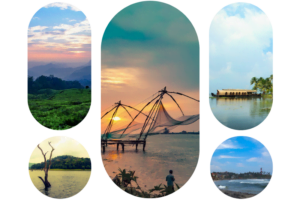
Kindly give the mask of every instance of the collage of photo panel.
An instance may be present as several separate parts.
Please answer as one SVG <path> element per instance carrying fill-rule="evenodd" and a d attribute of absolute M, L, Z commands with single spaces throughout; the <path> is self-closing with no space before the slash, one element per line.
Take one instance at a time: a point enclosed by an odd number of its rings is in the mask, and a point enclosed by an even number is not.
<path fill-rule="evenodd" d="M 92 175 L 92 164 L 89 154 L 80 142 L 62 133 L 69 129 L 74 130 L 89 114 L 91 104 L 92 94 L 101 92 L 101 122 L 98 160 L 102 160 L 104 167 L 115 188 L 131 195 L 144 198 L 155 198 L 162 197 L 175 193 L 187 183 L 196 169 L 200 153 L 200 45 L 195 28 L 186 14 L 169 4 L 156 1 L 143 1 L 129 5 L 118 12 L 108 22 L 102 37 L 100 49 L 101 55 L 101 91 L 92 91 L 91 26 L 85 14 L 78 8 L 70 4 L 59 2 L 48 4 L 41 8 L 33 15 L 28 28 L 28 105 L 33 118 L 46 129 L 54 130 L 55 135 L 49 135 L 42 141 L 38 141 L 30 157 L 28 168 L 31 181 L 38 191 L 46 196 L 59 199 L 72 197 L 84 189 Z M 245 136 L 244 131 L 249 129 L 248 136 L 255 127 L 263 123 L 271 111 L 273 99 L 273 36 L 272 25 L 266 14 L 258 7 L 249 3 L 231 3 L 217 12 L 211 22 L 209 32 L 209 67 L 209 94 L 202 94 L 208 97 L 210 108 L 215 118 L 215 124 L 222 124 L 224 130 L 229 128 L 235 137 L 231 137 L 221 143 L 211 143 L 216 148 L 209 163 L 200 164 L 210 166 L 211 183 L 223 194 L 238 199 L 248 198 L 258 195 L 267 187 L 272 177 L 273 165 L 270 151 L 256 138 Z M 241 136 L 235 136 L 237 131 Z"/>

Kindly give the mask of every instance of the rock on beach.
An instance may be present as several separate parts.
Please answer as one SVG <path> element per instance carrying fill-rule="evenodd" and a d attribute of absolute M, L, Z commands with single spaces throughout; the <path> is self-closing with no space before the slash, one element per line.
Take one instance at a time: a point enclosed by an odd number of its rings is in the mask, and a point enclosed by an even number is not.
<path fill-rule="evenodd" d="M 237 192 L 225 190 L 219 190 L 220 194 L 224 196 L 223 197 L 227 200 L 261 200 L 257 194 L 253 194 L 247 193 Z"/>

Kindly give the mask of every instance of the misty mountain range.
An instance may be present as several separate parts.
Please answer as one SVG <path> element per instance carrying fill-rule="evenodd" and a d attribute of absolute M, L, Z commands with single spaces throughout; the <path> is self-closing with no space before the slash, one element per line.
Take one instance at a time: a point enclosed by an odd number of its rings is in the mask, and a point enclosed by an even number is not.
<path fill-rule="evenodd" d="M 28 76 L 31 77 L 31 76 L 35 79 L 40 76 L 42 75 L 47 76 L 54 75 L 52 76 L 57 77 L 67 81 L 73 81 L 77 80 L 78 81 L 84 86 L 91 86 L 91 61 L 89 61 L 89 62 L 82 66 L 78 67 L 67 67 L 67 65 L 63 63 L 50 63 L 42 65 L 39 65 L 28 69 Z"/>

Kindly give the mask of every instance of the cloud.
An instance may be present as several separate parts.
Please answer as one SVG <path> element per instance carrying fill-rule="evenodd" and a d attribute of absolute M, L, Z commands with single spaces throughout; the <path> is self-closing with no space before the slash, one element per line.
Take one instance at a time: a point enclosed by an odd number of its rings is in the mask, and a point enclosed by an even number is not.
<path fill-rule="evenodd" d="M 80 11 L 79 9 L 69 4 L 65 3 L 55 2 L 57 3 L 52 3 L 47 5 L 46 7 L 45 5 L 45 8 L 54 7 L 59 7 L 61 10 L 70 9 L 74 11 Z"/>
<path fill-rule="evenodd" d="M 245 135 L 243 136 L 244 140 L 250 141 L 256 144 L 260 144 L 263 142 L 261 141 L 255 137 L 247 135 Z"/>
<path fill-rule="evenodd" d="M 237 163 L 237 167 L 243 167 L 245 166 L 241 163 Z"/>
<path fill-rule="evenodd" d="M 272 74 L 273 62 L 273 52 L 272 47 L 273 43 L 272 26 L 267 16 L 260 10 L 257 7 L 249 6 L 251 4 L 231 4 L 231 6 L 223 8 L 214 18 L 211 24 L 210 31 L 210 92 L 215 92 L 215 90 L 222 88 L 232 88 L 241 87 L 245 89 L 251 89 L 250 80 L 253 76 L 260 77 L 268 77 Z"/>
<path fill-rule="evenodd" d="M 253 157 L 247 160 L 245 161 L 250 162 L 259 162 L 259 158 L 255 157 Z"/>
<path fill-rule="evenodd" d="M 90 59 L 90 55 L 91 33 L 90 26 L 86 18 L 85 20 L 81 21 L 72 25 L 68 24 L 61 24 L 57 26 L 36 26 L 28 28 L 28 41 L 29 59 L 33 58 L 33 56 L 40 59 L 43 57 L 53 54 L 52 58 L 53 57 L 58 57 L 57 53 L 58 54 L 65 55 L 69 54 L 72 55 L 76 54 L 81 56 L 75 56 L 78 58 L 85 57 L 86 59 Z"/>
<path fill-rule="evenodd" d="M 219 157 L 218 155 L 218 159 L 234 159 L 243 158 L 241 157 L 237 157 L 224 155 L 220 155 Z"/>
<path fill-rule="evenodd" d="M 221 167 L 220 167 L 216 165 L 211 165 L 211 172 L 218 171 L 222 171 Z"/>
<path fill-rule="evenodd" d="M 139 76 L 140 76 L 142 72 L 137 68 L 131 67 L 128 68 L 105 68 L 102 70 L 101 77 L 101 86 L 103 89 L 110 88 L 110 90 L 113 89 L 118 88 L 122 88 L 125 86 L 138 86 L 137 80 L 139 80 Z M 141 84 L 140 81 L 139 84 Z"/>
<path fill-rule="evenodd" d="M 40 18 L 38 17 L 34 17 L 31 19 L 35 20 L 34 19 L 40 20 Z"/>
<path fill-rule="evenodd" d="M 232 142 L 231 140 L 226 140 L 226 141 L 219 145 L 217 149 L 239 149 L 240 147 Z"/>
<path fill-rule="evenodd" d="M 264 147 L 261 149 L 260 148 L 261 155 L 266 158 L 267 157 L 271 157 L 271 156 L 268 150 Z"/>
<path fill-rule="evenodd" d="M 162 40 L 171 40 L 175 42 L 198 42 L 198 39 L 194 29 L 191 25 L 188 19 L 180 11 L 173 7 L 167 4 L 158 2 L 144 2 L 131 5 L 119 12 L 115 18 L 111 21 L 118 26 L 128 31 L 137 31 L 145 33 L 146 36 L 154 36 L 159 38 Z"/>

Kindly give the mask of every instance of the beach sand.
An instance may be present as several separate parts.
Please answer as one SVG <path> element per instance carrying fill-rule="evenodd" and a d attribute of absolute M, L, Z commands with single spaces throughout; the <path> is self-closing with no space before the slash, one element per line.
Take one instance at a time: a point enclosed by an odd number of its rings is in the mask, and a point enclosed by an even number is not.
<path fill-rule="evenodd" d="M 229 196 L 234 198 L 241 199 L 249 198 L 255 196 L 255 194 L 245 193 L 232 191 L 226 190 L 221 190 L 223 193 Z"/>

